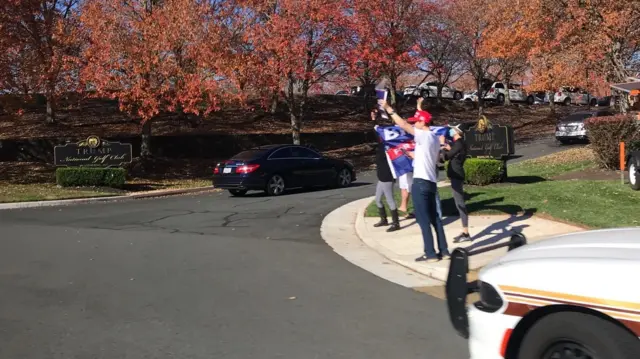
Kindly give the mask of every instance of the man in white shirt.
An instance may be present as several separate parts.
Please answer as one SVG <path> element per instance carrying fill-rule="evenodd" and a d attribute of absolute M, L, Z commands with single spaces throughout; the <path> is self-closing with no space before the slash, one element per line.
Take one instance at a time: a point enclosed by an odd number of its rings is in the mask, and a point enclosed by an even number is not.
<path fill-rule="evenodd" d="M 416 146 L 413 154 L 414 162 L 412 197 L 416 219 L 422 231 L 424 246 L 424 254 L 415 260 L 419 262 L 435 262 L 441 259 L 449 259 L 450 257 L 441 219 L 437 212 L 437 172 L 436 167 L 439 159 L 440 149 L 440 140 L 430 129 L 431 116 L 427 111 L 417 110 L 414 116 L 408 120 L 416 125 L 414 126 L 399 116 L 387 102 L 380 99 L 380 104 L 397 125 L 406 132 L 414 136 Z M 435 230 L 438 243 L 439 255 L 435 250 L 431 225 Z"/>

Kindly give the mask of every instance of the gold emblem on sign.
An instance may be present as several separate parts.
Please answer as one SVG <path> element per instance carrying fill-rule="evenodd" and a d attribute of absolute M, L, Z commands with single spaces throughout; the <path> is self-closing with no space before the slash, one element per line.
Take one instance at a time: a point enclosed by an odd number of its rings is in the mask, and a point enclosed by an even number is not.
<path fill-rule="evenodd" d="M 96 148 L 100 147 L 101 143 L 101 139 L 97 136 L 91 135 L 93 136 L 90 136 L 85 140 L 78 143 L 78 146 L 83 147 Z"/>
<path fill-rule="evenodd" d="M 89 136 L 87 139 L 87 143 L 88 147 L 92 148 L 96 148 L 99 147 L 101 141 L 100 141 L 99 137 L 95 136 Z"/>

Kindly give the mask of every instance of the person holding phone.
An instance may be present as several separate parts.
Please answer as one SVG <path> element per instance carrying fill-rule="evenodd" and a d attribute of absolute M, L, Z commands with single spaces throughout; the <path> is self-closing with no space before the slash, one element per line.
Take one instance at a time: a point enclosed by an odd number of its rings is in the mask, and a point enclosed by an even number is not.
<path fill-rule="evenodd" d="M 468 228 L 468 212 L 465 203 L 463 185 L 465 178 L 464 163 L 466 159 L 467 155 L 466 145 L 462 136 L 463 133 L 459 126 L 452 126 L 449 131 L 449 135 L 452 139 L 452 145 L 445 143 L 443 146 L 445 160 L 449 161 L 447 168 L 447 175 L 450 180 L 452 192 L 455 204 L 460 216 L 463 228 L 462 233 L 453 238 L 455 243 L 471 241 Z"/>
<path fill-rule="evenodd" d="M 383 196 L 391 212 L 392 222 L 386 232 L 392 232 L 400 229 L 399 216 L 397 207 L 395 202 L 394 191 L 394 178 L 387 159 L 385 145 L 379 137 L 379 142 L 376 149 L 376 172 L 378 181 L 376 186 L 375 201 L 378 211 L 380 217 L 380 221 L 373 225 L 376 227 L 389 226 L 386 210 L 382 201 Z M 376 121 L 378 117 L 378 110 L 374 109 L 371 114 L 371 120 Z"/>

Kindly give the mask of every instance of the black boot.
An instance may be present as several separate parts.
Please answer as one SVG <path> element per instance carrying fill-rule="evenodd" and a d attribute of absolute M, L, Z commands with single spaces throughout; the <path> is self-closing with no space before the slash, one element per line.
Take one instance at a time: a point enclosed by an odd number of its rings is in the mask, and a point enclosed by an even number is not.
<path fill-rule="evenodd" d="M 380 219 L 380 221 L 372 226 L 376 227 L 386 226 L 388 225 L 387 216 L 385 209 L 385 207 L 380 207 L 382 208 L 378 208 Z"/>
<path fill-rule="evenodd" d="M 400 229 L 399 219 L 399 215 L 397 209 L 391 211 L 392 218 L 392 222 L 391 226 L 387 229 L 387 232 L 391 232 L 396 231 Z"/>

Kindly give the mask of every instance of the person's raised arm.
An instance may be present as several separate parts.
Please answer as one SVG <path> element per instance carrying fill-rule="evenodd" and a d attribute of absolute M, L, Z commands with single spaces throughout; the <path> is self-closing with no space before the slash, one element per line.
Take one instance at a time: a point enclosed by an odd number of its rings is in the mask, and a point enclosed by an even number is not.
<path fill-rule="evenodd" d="M 417 110 L 421 111 L 423 110 L 422 108 L 422 104 L 424 99 L 423 97 L 419 97 L 417 100 Z"/>
<path fill-rule="evenodd" d="M 378 100 L 382 107 L 392 119 L 397 126 L 401 128 L 406 132 L 412 135 L 415 135 L 414 127 L 396 113 L 392 107 L 384 100 Z"/>

